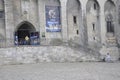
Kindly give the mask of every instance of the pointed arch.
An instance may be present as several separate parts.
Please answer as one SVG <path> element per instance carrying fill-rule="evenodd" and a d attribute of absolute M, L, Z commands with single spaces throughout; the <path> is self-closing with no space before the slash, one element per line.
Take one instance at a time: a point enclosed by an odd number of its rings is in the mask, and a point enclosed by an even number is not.
<path fill-rule="evenodd" d="M 109 11 L 115 10 L 115 3 L 111 0 L 107 0 L 104 5 L 104 12 Z"/>
<path fill-rule="evenodd" d="M 45 4 L 50 6 L 54 6 L 52 5 L 56 6 L 60 6 L 61 4 L 60 0 L 45 0 L 46 3 Z"/>
<path fill-rule="evenodd" d="M 31 34 L 32 32 L 36 32 L 36 30 L 34 26 L 29 22 L 28 21 L 24 21 L 20 23 L 17 27 L 15 33 L 15 43 L 16 41 L 18 45 L 31 45 L 31 39 L 30 41 Z"/>
<path fill-rule="evenodd" d="M 36 31 L 36 30 L 33 24 L 27 21 L 22 21 L 24 22 L 19 23 L 16 29 L 16 31 L 23 29 L 29 29 L 30 30 L 31 28 L 32 31 Z M 22 25 L 27 25 L 27 27 L 26 27 Z"/>
<path fill-rule="evenodd" d="M 92 6 L 95 10 L 97 10 L 99 14 L 100 9 L 100 6 L 97 0 L 88 0 L 87 4 L 86 5 L 86 12 L 89 13 L 91 9 Z"/>
<path fill-rule="evenodd" d="M 81 25 L 82 27 L 82 17 L 81 2 L 78 0 L 67 0 L 67 14 L 66 12 L 67 16 L 68 30 L 68 36 L 69 40 L 73 40 L 72 41 L 77 43 L 80 44 L 80 40 L 83 40 L 81 39 L 80 38 L 81 34 L 82 36 L 81 32 L 82 28 Z M 80 31 L 80 26 L 81 28 L 81 29 Z"/>
<path fill-rule="evenodd" d="M 100 12 L 100 6 L 97 0 L 88 0 L 87 4 L 86 5 L 86 6 L 87 20 L 86 18 L 87 22 L 87 28 L 88 34 L 87 32 L 88 36 L 88 43 L 91 47 L 93 44 L 97 46 L 98 44 L 99 46 L 98 42 L 99 44 L 101 39 L 100 34 L 101 34 L 100 31 L 101 33 L 100 28 L 100 14 L 99 16 Z"/>
<path fill-rule="evenodd" d="M 112 0 L 108 0 L 105 2 L 104 9 L 105 19 L 106 23 L 107 33 L 112 33 L 112 36 L 114 34 L 115 26 L 115 21 L 116 17 L 115 16 L 116 10 L 114 2 Z"/>

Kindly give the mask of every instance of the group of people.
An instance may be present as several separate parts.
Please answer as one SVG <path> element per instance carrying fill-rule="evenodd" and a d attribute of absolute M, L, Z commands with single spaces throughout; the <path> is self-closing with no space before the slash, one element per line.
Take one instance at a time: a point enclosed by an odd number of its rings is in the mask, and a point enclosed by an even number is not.
<path fill-rule="evenodd" d="M 26 36 L 25 39 L 20 39 L 19 41 L 19 45 L 29 45 L 30 43 L 29 38 L 30 37 Z"/>

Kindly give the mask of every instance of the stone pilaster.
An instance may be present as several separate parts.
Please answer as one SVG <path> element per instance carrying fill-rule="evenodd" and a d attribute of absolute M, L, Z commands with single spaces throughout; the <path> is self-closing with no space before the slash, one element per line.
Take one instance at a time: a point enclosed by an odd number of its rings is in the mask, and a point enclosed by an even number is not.
<path fill-rule="evenodd" d="M 4 3 L 5 7 L 5 19 L 6 33 L 6 46 L 13 46 L 14 44 L 14 30 L 13 32 L 14 28 L 14 24 L 13 11 L 13 1 L 11 0 L 4 0 L 5 5 Z"/>
<path fill-rule="evenodd" d="M 66 3 L 67 5 L 67 0 L 61 0 L 61 18 L 62 26 L 61 24 L 62 28 L 62 35 L 63 41 L 67 42 L 68 40 L 68 34 L 67 21 L 67 10 Z"/>
<path fill-rule="evenodd" d="M 102 44 L 106 44 L 106 30 L 107 32 L 106 28 L 106 24 L 105 21 L 106 23 L 105 18 L 104 9 L 104 5 L 105 4 L 101 5 L 101 11 L 100 16 L 101 28 L 101 42 Z"/>
<path fill-rule="evenodd" d="M 80 0 L 81 4 L 81 20 L 80 24 L 81 22 L 80 29 L 80 37 L 81 39 L 80 44 L 84 46 L 87 46 L 88 42 L 88 38 L 87 27 L 87 23 L 86 18 L 87 20 L 86 15 L 86 7 L 87 1 L 82 1 Z"/>

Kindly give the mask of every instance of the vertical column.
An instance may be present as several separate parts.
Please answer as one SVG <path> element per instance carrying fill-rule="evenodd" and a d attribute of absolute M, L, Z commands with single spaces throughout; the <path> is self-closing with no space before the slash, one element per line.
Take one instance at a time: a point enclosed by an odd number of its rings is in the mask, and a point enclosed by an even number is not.
<path fill-rule="evenodd" d="M 84 46 L 87 46 L 88 40 L 87 26 L 86 15 L 86 5 L 87 1 L 83 0 L 85 1 L 80 0 L 81 2 L 81 20 L 80 24 L 81 22 L 80 29 L 80 40 L 81 38 L 80 44 Z"/>
<path fill-rule="evenodd" d="M 61 0 L 61 15 L 62 29 L 62 37 L 64 42 L 67 42 L 68 40 L 68 34 L 67 21 L 67 8 L 66 3 L 67 5 L 67 0 Z"/>
<path fill-rule="evenodd" d="M 5 19 L 6 33 L 6 46 L 13 46 L 14 44 L 14 35 L 13 37 L 14 33 L 14 30 L 13 32 L 14 28 L 14 24 L 13 13 L 13 1 L 11 0 L 4 0 L 5 5 L 4 3 L 5 7 Z"/>
<path fill-rule="evenodd" d="M 117 1 L 116 10 L 116 22 L 115 20 L 116 24 L 116 27 L 115 28 L 117 40 L 119 45 L 120 45 L 120 31 L 119 33 L 120 27 L 119 28 L 120 24 L 120 3 L 119 5 L 120 1 Z"/>
<path fill-rule="evenodd" d="M 46 25 L 45 20 L 46 22 L 45 17 L 45 0 L 38 0 L 38 13 L 39 25 L 40 29 L 39 27 L 40 35 L 40 44 L 43 45 L 47 44 L 48 41 L 46 41 L 46 34 L 45 25 L 46 27 L 45 23 Z M 45 37 L 42 37 L 43 36 Z"/>
<path fill-rule="evenodd" d="M 100 19 L 101 25 L 101 42 L 102 44 L 106 44 L 106 26 L 104 25 L 106 25 L 105 21 L 106 23 L 105 19 L 104 8 L 104 4 L 102 4 L 101 7 Z"/>

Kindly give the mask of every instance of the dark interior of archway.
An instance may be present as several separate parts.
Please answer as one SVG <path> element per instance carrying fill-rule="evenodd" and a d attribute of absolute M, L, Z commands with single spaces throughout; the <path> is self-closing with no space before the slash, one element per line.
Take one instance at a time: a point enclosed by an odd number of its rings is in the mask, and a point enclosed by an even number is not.
<path fill-rule="evenodd" d="M 30 40 L 26 41 L 25 37 L 28 36 L 30 39 L 30 33 L 32 30 L 31 26 L 27 25 L 29 24 L 24 24 L 22 25 L 21 25 L 17 32 L 18 36 L 18 39 L 19 45 L 30 45 Z"/>

